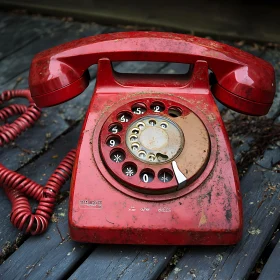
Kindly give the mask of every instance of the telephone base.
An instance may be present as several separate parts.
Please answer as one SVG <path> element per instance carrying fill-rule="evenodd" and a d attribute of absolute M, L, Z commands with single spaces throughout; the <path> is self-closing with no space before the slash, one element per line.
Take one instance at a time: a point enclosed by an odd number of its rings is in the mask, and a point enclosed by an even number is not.
<path fill-rule="evenodd" d="M 191 78 L 180 79 L 178 86 L 178 77 L 161 80 L 168 86 L 160 87 L 152 77 L 118 75 L 114 77 L 109 60 L 104 59 L 99 62 L 96 88 L 84 124 L 78 146 L 76 162 L 74 166 L 71 185 L 69 215 L 70 237 L 77 241 L 94 243 L 184 245 L 224 245 L 235 244 L 240 240 L 242 231 L 242 206 L 237 171 L 224 125 L 209 88 L 207 62 L 199 61 L 195 64 Z"/>

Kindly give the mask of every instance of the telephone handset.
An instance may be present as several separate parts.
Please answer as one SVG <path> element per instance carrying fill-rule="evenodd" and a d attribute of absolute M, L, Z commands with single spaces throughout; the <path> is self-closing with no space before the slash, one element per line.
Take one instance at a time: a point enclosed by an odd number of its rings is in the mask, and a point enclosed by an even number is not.
<path fill-rule="evenodd" d="M 36 55 L 31 66 L 29 82 L 33 98 L 39 106 L 52 106 L 68 100 L 83 92 L 89 82 L 87 69 L 90 65 L 95 64 L 102 58 L 107 58 L 113 61 L 156 61 L 173 62 L 194 64 L 198 60 L 203 60 L 207 62 L 208 68 L 214 72 L 217 82 L 212 91 L 216 98 L 227 106 L 237 111 L 253 115 L 262 115 L 267 113 L 272 103 L 275 90 L 275 77 L 273 68 L 269 63 L 259 58 L 233 47 L 206 39 L 188 35 L 159 32 L 121 32 L 94 36 L 70 42 L 40 53 Z"/>
<path fill-rule="evenodd" d="M 241 238 L 242 228 L 242 213 L 238 177 L 230 146 L 223 123 L 211 93 L 225 105 L 239 112 L 254 115 L 262 115 L 267 113 L 272 103 L 275 91 L 274 70 L 269 63 L 235 48 L 209 40 L 188 35 L 154 32 L 125 32 L 94 36 L 70 42 L 40 53 L 33 60 L 30 72 L 29 81 L 32 97 L 39 107 L 50 106 L 64 102 L 80 94 L 88 85 L 89 79 L 87 67 L 98 62 L 98 69 L 95 91 L 86 116 L 78 146 L 72 177 L 69 213 L 70 236 L 75 240 L 85 242 L 106 243 L 161 244 L 234 244 Z M 186 75 L 153 75 L 121 74 L 112 70 L 111 61 L 130 61 L 154 61 L 175 62 L 192 64 L 191 72 Z M 210 90 L 208 68 L 215 74 L 216 82 Z"/>

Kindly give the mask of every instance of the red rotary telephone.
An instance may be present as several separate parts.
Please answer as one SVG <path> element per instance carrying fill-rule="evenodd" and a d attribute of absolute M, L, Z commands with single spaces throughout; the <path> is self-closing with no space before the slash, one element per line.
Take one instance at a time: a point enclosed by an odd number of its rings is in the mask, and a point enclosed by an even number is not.
<path fill-rule="evenodd" d="M 272 103 L 275 92 L 275 77 L 273 68 L 269 63 L 233 47 L 205 39 L 187 35 L 155 32 L 122 32 L 95 36 L 73 41 L 39 53 L 32 61 L 29 79 L 30 89 L 33 99 L 39 107 L 52 106 L 66 101 L 82 93 L 88 85 L 89 77 L 87 69 L 90 65 L 98 63 L 96 87 L 84 123 L 79 141 L 72 177 L 70 199 L 69 220 L 71 239 L 84 242 L 142 244 L 234 244 L 240 240 L 242 232 L 242 206 L 237 172 L 227 135 L 213 96 L 232 109 L 249 115 L 263 115 L 267 113 Z M 117 73 L 112 69 L 111 61 L 157 61 L 187 63 L 192 65 L 188 75 L 167 75 L 125 74 Z M 216 82 L 210 90 L 208 68 L 215 74 Z"/>

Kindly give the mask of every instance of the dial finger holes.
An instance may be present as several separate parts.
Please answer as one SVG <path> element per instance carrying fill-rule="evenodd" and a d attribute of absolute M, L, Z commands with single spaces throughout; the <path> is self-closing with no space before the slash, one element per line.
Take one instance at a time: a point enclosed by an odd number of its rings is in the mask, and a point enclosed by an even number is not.
<path fill-rule="evenodd" d="M 129 138 L 131 142 L 137 141 L 138 137 L 137 135 L 131 135 L 133 136 L 129 136 L 131 137 Z"/>
<path fill-rule="evenodd" d="M 125 159 L 125 154 L 123 150 L 119 149 L 114 149 L 110 154 L 110 156 L 111 160 L 115 162 L 115 163 L 119 163 L 124 161 Z"/>
<path fill-rule="evenodd" d="M 121 125 L 117 123 L 114 123 L 110 125 L 109 128 L 109 132 L 113 133 L 114 134 L 118 133 L 122 130 L 122 126 Z"/>
<path fill-rule="evenodd" d="M 165 183 L 170 182 L 173 178 L 173 172 L 171 170 L 167 169 L 165 169 L 161 170 L 158 174 L 158 178 L 161 182 Z"/>
<path fill-rule="evenodd" d="M 156 125 L 156 121 L 154 120 L 149 120 L 149 124 L 152 126 L 155 126 Z"/>
<path fill-rule="evenodd" d="M 139 129 L 135 128 L 131 131 L 132 133 L 133 134 L 139 134 Z"/>
<path fill-rule="evenodd" d="M 156 159 L 156 158 L 155 154 L 151 153 L 148 155 L 148 159 L 150 162 L 154 162 Z"/>
<path fill-rule="evenodd" d="M 138 156 L 142 159 L 145 159 L 147 154 L 146 153 L 146 152 L 142 150 L 138 152 Z"/>
<path fill-rule="evenodd" d="M 126 176 L 130 177 L 134 176 L 137 172 L 137 168 L 136 164 L 132 163 L 127 163 L 123 165 L 122 171 Z"/>
<path fill-rule="evenodd" d="M 149 183 L 153 181 L 155 176 L 154 171 L 150 169 L 144 169 L 140 174 L 140 178 L 142 182 L 147 183 Z"/>
<path fill-rule="evenodd" d="M 139 148 L 139 144 L 138 143 L 134 143 L 131 145 L 131 149 L 134 151 L 137 151 Z"/>
<path fill-rule="evenodd" d="M 117 118 L 119 121 L 123 123 L 128 122 L 130 121 L 132 117 L 131 113 L 127 112 L 122 112 L 118 114 Z"/>
<path fill-rule="evenodd" d="M 139 122 L 137 125 L 137 127 L 141 130 L 143 130 L 145 126 L 146 125 L 142 122 Z"/>
<path fill-rule="evenodd" d="M 182 110 L 178 107 L 170 107 L 168 110 L 169 117 L 170 116 L 175 118 L 176 117 L 178 117 L 182 115 Z"/>
<path fill-rule="evenodd" d="M 108 137 L 106 142 L 107 146 L 112 147 L 118 146 L 120 144 L 121 140 L 119 136 L 115 135 L 113 136 Z"/>
<path fill-rule="evenodd" d="M 142 103 L 137 103 L 133 105 L 131 109 L 132 109 L 133 113 L 137 115 L 141 115 L 145 113 L 147 111 L 146 106 Z"/>
<path fill-rule="evenodd" d="M 157 113 L 162 112 L 165 110 L 165 107 L 163 103 L 161 102 L 153 102 L 150 107 L 153 111 L 153 112 Z"/>

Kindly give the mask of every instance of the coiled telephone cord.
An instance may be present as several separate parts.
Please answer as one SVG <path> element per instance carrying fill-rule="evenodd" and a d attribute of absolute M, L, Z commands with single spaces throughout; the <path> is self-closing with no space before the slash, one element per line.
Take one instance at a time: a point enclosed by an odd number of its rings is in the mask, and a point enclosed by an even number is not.
<path fill-rule="evenodd" d="M 12 209 L 10 218 L 13 225 L 19 229 L 33 235 L 41 234 L 46 230 L 54 209 L 56 198 L 60 189 L 63 185 L 71 176 L 76 150 L 71 150 L 61 162 L 47 182 L 45 186 L 40 185 L 20 174 L 10 170 L 0 164 L 0 185 L 6 193 L 12 204 Z M 24 131 L 33 125 L 39 119 L 41 112 L 32 99 L 29 90 L 10 90 L 3 92 L 0 96 L 0 106 L 6 101 L 19 97 L 26 98 L 30 103 L 28 107 L 24 105 L 16 104 L 8 105 L 0 110 L 0 121 L 5 122 L 0 127 L 0 147 L 13 141 Z M 39 201 L 38 206 L 34 214 L 27 197 L 33 198 Z M 12 124 L 7 123 L 8 118 L 16 115 L 20 115 Z"/>

